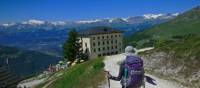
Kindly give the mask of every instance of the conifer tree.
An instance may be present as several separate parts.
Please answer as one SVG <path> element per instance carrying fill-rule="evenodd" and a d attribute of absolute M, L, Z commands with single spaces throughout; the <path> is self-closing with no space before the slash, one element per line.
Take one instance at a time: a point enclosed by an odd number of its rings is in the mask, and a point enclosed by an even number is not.
<path fill-rule="evenodd" d="M 67 40 L 65 42 L 63 46 L 63 55 L 65 60 L 73 62 L 76 58 L 77 55 L 79 51 L 79 48 L 76 47 L 78 40 L 77 42 L 77 37 L 78 35 L 76 30 L 74 29 L 73 29 L 69 31 Z"/>

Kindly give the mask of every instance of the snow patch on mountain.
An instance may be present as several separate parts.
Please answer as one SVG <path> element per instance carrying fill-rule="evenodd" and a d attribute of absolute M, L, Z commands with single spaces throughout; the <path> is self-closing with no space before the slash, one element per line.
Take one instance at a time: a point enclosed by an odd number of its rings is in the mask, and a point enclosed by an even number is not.
<path fill-rule="evenodd" d="M 81 21 L 77 21 L 77 23 L 83 23 L 81 24 L 88 23 L 92 23 L 102 21 L 98 19 L 94 19 L 96 20 L 91 20 Z"/>
<path fill-rule="evenodd" d="M 164 15 L 165 14 L 147 14 L 143 15 L 145 19 L 155 19 Z"/>
<path fill-rule="evenodd" d="M 54 21 L 56 22 L 51 22 L 51 24 L 56 25 L 65 25 L 67 23 L 63 21 Z"/>
<path fill-rule="evenodd" d="M 112 18 L 108 19 L 109 21 L 109 23 L 118 22 L 128 22 L 127 18 Z"/>
<path fill-rule="evenodd" d="M 126 22 L 130 22 L 128 21 L 129 17 L 127 18 L 123 18 L 121 19 L 125 21 Z"/>
<path fill-rule="evenodd" d="M 5 23 L 7 24 L 2 24 L 2 26 L 7 27 L 15 25 L 15 23 Z"/>
<path fill-rule="evenodd" d="M 177 16 L 181 13 L 173 13 L 175 14 L 171 14 L 174 16 Z"/>
<path fill-rule="evenodd" d="M 45 21 L 38 20 L 32 19 L 24 22 L 21 23 L 23 24 L 36 25 L 41 25 L 45 23 Z"/>

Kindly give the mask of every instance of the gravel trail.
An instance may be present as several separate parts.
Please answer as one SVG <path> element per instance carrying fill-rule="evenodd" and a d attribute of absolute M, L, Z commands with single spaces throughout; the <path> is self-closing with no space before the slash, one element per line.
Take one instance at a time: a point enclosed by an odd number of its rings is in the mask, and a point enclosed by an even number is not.
<path fill-rule="evenodd" d="M 125 59 L 125 55 L 123 54 L 117 54 L 119 55 L 106 56 L 104 61 L 105 65 L 105 68 L 103 68 L 107 71 L 110 71 L 111 74 L 115 76 L 119 75 L 118 74 L 119 66 L 120 65 L 116 64 Z M 152 75 L 146 74 L 144 74 L 149 76 L 156 80 L 157 85 L 152 85 L 148 83 L 146 83 L 146 88 L 181 88 L 181 87 L 180 85 L 173 82 L 168 81 L 168 80 L 161 79 Z M 121 88 L 120 82 L 118 81 L 116 81 L 110 80 L 111 86 L 111 88 Z M 107 84 L 103 87 L 108 88 L 107 85 Z"/>

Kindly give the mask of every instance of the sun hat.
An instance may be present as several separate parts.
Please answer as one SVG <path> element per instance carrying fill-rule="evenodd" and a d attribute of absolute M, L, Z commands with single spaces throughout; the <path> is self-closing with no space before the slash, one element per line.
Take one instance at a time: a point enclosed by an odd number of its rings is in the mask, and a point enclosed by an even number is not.
<path fill-rule="evenodd" d="M 127 46 L 125 49 L 125 53 L 124 53 L 126 56 L 135 55 L 137 54 L 137 49 L 132 46 Z"/>

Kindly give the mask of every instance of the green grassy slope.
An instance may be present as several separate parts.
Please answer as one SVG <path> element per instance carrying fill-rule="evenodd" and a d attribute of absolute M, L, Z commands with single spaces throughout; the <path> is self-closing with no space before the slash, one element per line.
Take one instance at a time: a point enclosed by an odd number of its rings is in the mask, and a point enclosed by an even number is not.
<path fill-rule="evenodd" d="M 189 35 L 187 36 L 186 36 L 180 39 L 175 41 L 169 42 L 166 44 L 166 42 L 162 42 L 161 44 L 162 45 L 156 48 L 159 50 L 160 50 L 168 52 L 174 52 L 174 55 L 177 57 L 181 57 L 186 59 L 190 57 L 194 57 L 192 58 L 199 60 L 200 63 L 200 40 L 199 42 L 200 38 L 200 35 Z"/>
<path fill-rule="evenodd" d="M 199 6 L 180 15 L 176 18 L 168 22 L 161 24 L 157 26 L 155 26 L 147 30 L 136 33 L 126 40 L 126 42 L 132 43 L 137 42 L 139 45 L 144 44 L 145 46 L 145 43 L 150 42 L 152 43 L 153 42 L 160 39 L 168 39 L 168 40 L 175 36 L 180 36 L 190 34 L 200 34 L 200 6 Z M 151 43 L 150 45 L 152 45 Z"/>
<path fill-rule="evenodd" d="M 100 83 L 104 80 L 105 80 L 105 75 L 103 71 L 104 64 L 103 62 L 103 58 L 97 58 L 92 60 L 73 66 L 66 71 L 63 72 L 64 74 L 50 85 L 47 87 L 52 88 L 89 88 L 89 87 L 93 88 L 97 88 L 97 87 L 99 84 Z"/>

